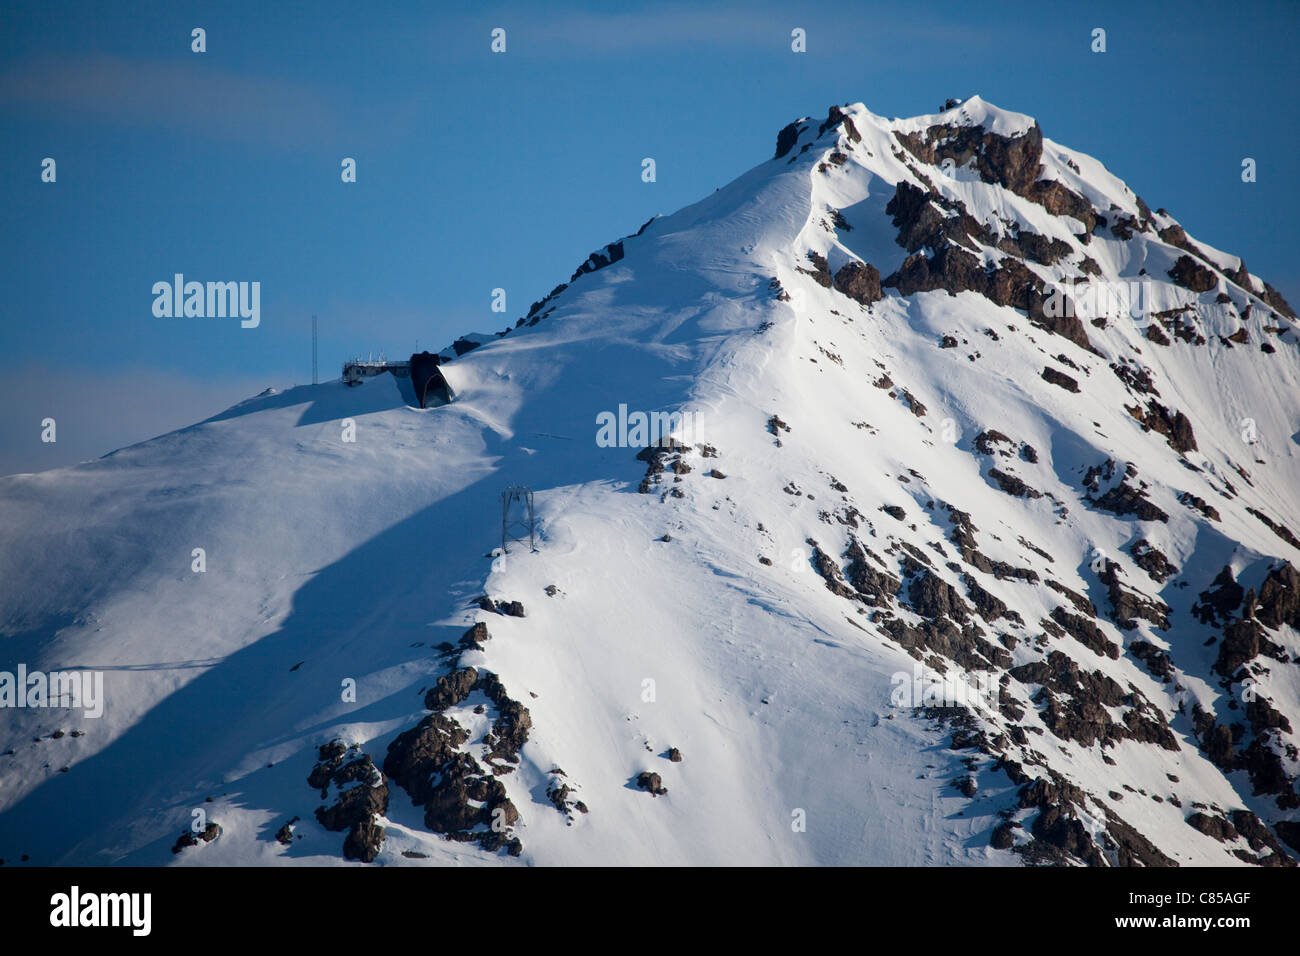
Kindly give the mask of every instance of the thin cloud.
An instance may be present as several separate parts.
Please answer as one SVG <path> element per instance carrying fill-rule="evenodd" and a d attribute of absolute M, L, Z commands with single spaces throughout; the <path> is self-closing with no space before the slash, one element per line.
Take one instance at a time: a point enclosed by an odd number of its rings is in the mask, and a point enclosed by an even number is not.
<path fill-rule="evenodd" d="M 271 375 L 263 379 L 207 381 L 150 369 L 104 371 L 33 365 L 7 375 L 5 415 L 0 416 L 0 476 L 58 468 L 99 457 L 111 451 L 199 422 L 272 385 L 280 387 L 290 384 L 289 378 Z M 57 441 L 48 444 L 41 441 L 42 420 L 55 419 Z"/>
<path fill-rule="evenodd" d="M 169 129 L 213 139 L 291 148 L 318 144 L 333 138 L 340 126 L 337 105 L 323 91 L 291 80 L 233 74 L 200 62 L 188 64 L 172 61 L 143 61 L 103 55 L 77 57 L 44 55 L 21 60 L 0 76 L 0 110 L 37 112 L 43 116 L 138 127 Z"/>
<path fill-rule="evenodd" d="M 502 12 L 492 22 L 509 30 L 515 25 L 518 40 L 510 50 L 523 56 L 571 57 L 576 48 L 587 54 L 625 55 L 633 52 L 660 55 L 673 51 L 710 49 L 723 53 L 789 52 L 793 28 L 806 30 L 810 54 L 860 55 L 864 43 L 873 49 L 873 58 L 887 52 L 890 59 L 914 59 L 919 49 L 956 45 L 970 51 L 989 47 L 998 36 L 996 29 L 936 23 L 920 25 L 885 9 L 855 10 L 851 8 L 827 10 L 778 7 L 764 9 L 749 4 L 735 8 L 676 5 L 629 11 L 567 13 L 537 21 L 536 11 Z"/>

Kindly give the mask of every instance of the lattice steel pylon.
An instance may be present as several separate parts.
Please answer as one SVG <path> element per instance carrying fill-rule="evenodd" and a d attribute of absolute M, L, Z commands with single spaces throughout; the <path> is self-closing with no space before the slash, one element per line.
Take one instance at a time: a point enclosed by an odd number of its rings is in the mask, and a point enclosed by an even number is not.
<path fill-rule="evenodd" d="M 502 553 L 509 553 L 508 543 L 528 543 L 530 552 L 536 551 L 535 544 L 535 523 L 533 499 L 533 491 L 525 485 L 511 485 L 502 492 Z M 512 516 L 512 505 L 516 506 Z"/>

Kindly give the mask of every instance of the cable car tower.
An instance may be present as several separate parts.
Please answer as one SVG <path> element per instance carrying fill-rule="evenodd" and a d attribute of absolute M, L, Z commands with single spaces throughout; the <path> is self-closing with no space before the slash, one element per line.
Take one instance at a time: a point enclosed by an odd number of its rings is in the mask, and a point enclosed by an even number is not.
<path fill-rule="evenodd" d="M 535 552 L 535 524 L 533 491 L 525 485 L 511 485 L 502 492 L 502 553 L 509 553 L 508 545 L 513 542 L 521 544 L 527 542 L 530 552 Z"/>

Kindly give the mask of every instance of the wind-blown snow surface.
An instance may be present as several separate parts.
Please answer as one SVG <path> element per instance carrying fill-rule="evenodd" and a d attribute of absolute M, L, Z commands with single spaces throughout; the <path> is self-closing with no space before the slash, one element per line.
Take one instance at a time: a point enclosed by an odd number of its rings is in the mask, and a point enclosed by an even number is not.
<path fill-rule="evenodd" d="M 518 857 L 434 833 L 392 778 L 377 864 L 1017 864 L 1023 861 L 1225 864 L 1283 859 L 1274 833 L 1294 835 L 1299 646 L 1283 575 L 1273 590 L 1273 624 L 1256 625 L 1247 598 L 1202 621 L 1191 608 L 1225 565 L 1246 590 L 1300 556 L 1277 528 L 1298 527 L 1296 333 L 1236 258 L 1196 243 L 1215 285 L 1200 295 L 1171 280 L 1182 236 L 1094 160 L 1043 139 L 1039 180 L 1059 182 L 1108 220 L 1093 227 L 981 174 L 977 162 L 930 163 L 897 137 L 949 126 L 1016 140 L 1037 126 L 976 98 L 944 114 L 890 122 L 857 105 L 793 126 L 785 153 L 602 253 L 515 329 L 444 366 L 457 400 L 436 410 L 409 408 L 392 377 L 267 392 L 203 423 L 71 469 L 0 479 L 0 668 L 103 671 L 107 705 L 100 719 L 59 708 L 5 710 L 0 724 L 0 857 L 9 863 L 250 864 L 343 862 L 342 838 L 314 818 L 322 794 L 307 783 L 322 746 L 338 738 L 383 765 L 391 742 L 426 718 L 425 691 L 458 666 L 492 673 L 532 718 L 517 763 L 498 777 L 519 817 L 505 835 L 523 845 Z M 1103 279 L 1152 279 L 1159 313 L 1194 304 L 1160 345 L 1124 316 L 1082 326 L 1093 350 L 976 291 L 849 296 L 827 283 L 848 261 L 866 261 L 887 278 L 907 264 L 889 204 L 906 182 L 1003 237 L 1036 233 L 1067 251 L 1025 268 L 1046 281 L 1079 276 L 1086 256 Z M 954 674 L 990 670 L 1003 689 L 991 707 L 926 712 L 891 704 L 892 676 L 923 659 Z M 680 460 L 596 443 L 597 416 L 619 408 L 694 412 Z M 539 545 L 499 557 L 502 488 L 514 483 L 535 489 Z M 1194 450 L 1137 420 L 1156 398 L 1108 366 L 1128 362 L 1194 430 Z M 481 758 L 493 712 L 478 689 L 443 710 L 469 733 L 461 751 Z M 850 568 L 855 540 L 896 592 L 863 596 Z M 1158 582 L 1129 553 L 1144 538 L 1178 570 Z M 1163 512 L 1118 513 L 1095 503 L 1117 485 Z M 173 854 L 198 809 L 221 835 Z M 444 651 L 478 620 L 491 632 L 481 649 Z M 479 595 L 522 603 L 525 617 L 490 612 L 473 603 Z M 1091 679 L 1073 693 L 1057 681 L 1072 661 Z M 977 240 L 971 253 L 991 268 L 1010 254 Z M 659 774 L 667 792 L 654 797 L 636 784 L 643 770 Z M 1096 627 L 1093 648 L 1052 618 Z M 1077 394 L 1041 377 L 1048 367 L 1077 381 Z M 1144 613 L 1124 614 L 1113 598 L 1133 591 Z M 989 469 L 1024 481 L 1022 495 L 1007 493 Z M 547 796 L 561 779 L 571 788 L 563 811 Z M 1160 650 L 1171 663 L 1167 682 L 1149 662 Z M 1126 217 L 1135 224 L 1127 240 L 1108 228 Z M 1248 650 L 1220 667 L 1225 642 Z M 961 512 L 975 539 L 961 546 Z"/>

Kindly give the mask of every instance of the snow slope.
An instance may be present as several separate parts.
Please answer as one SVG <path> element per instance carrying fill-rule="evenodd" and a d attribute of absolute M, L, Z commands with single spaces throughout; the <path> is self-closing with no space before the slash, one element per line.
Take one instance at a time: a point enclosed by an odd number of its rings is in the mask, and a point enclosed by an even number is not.
<path fill-rule="evenodd" d="M 409 408 L 392 377 L 266 392 L 213 419 L 71 469 L 0 479 L 0 669 L 102 671 L 107 695 L 102 718 L 60 708 L 7 709 L 0 723 L 0 857 L 9 863 L 341 864 L 344 832 L 325 828 L 314 811 L 383 779 L 387 794 L 356 832 L 379 864 L 760 864 L 1279 863 L 1297 853 L 1294 726 L 1300 722 L 1296 590 L 1285 570 L 1300 552 L 1277 528 L 1297 528 L 1299 365 L 1289 309 L 1237 259 L 1189 238 L 1092 159 L 1043 138 L 1037 175 L 999 164 L 1000 148 L 1033 140 L 1036 122 L 975 98 L 936 115 L 889 121 L 856 104 L 786 127 L 775 156 L 705 199 L 602 249 L 513 328 L 443 366 L 457 400 L 439 409 Z M 986 271 L 1015 260 L 1037 279 L 1150 280 L 1157 330 L 1119 315 L 1069 330 L 975 290 L 899 292 L 920 265 L 898 241 L 904 185 Z M 433 833 L 428 823 L 506 805 L 451 785 L 451 765 L 416 767 L 443 802 L 427 817 L 401 772 L 308 785 L 335 739 L 384 768 L 396 740 L 439 714 L 465 731 L 454 751 L 477 758 L 515 811 L 494 845 L 483 823 Z M 890 693 L 920 662 L 955 675 L 991 674 L 1002 689 L 990 706 L 929 710 L 897 705 Z M 619 409 L 691 412 L 681 455 L 597 443 L 597 417 Z M 500 555 L 501 489 L 515 483 L 535 489 L 539 545 Z M 1264 597 L 1194 613 L 1222 568 Z M 498 676 L 508 702 L 481 680 L 432 709 L 424 697 L 467 669 Z M 886 279 L 882 296 L 844 293 L 841 269 L 862 261 Z M 1214 286 L 1198 294 L 1168 275 L 1191 245 Z M 1143 539 L 1178 570 L 1158 582 L 1133 553 Z M 195 819 L 220 825 L 217 839 L 172 852 Z M 860 589 L 852 558 L 860 544 L 877 586 Z M 523 617 L 480 607 L 478 596 L 522 603 Z M 913 251 L 939 273 L 941 239 Z M 491 637 L 460 647 L 460 637 L 478 621 Z M 491 761 L 505 726 L 518 751 Z M 982 240 L 952 228 L 965 215 L 983 228 Z M 1076 393 L 1041 377 L 1048 367 L 1076 382 Z M 643 771 L 660 775 L 661 796 L 637 784 Z M 1032 232 L 1052 255 L 1024 256 Z M 1170 414 L 1152 427 L 1153 401 Z"/>

